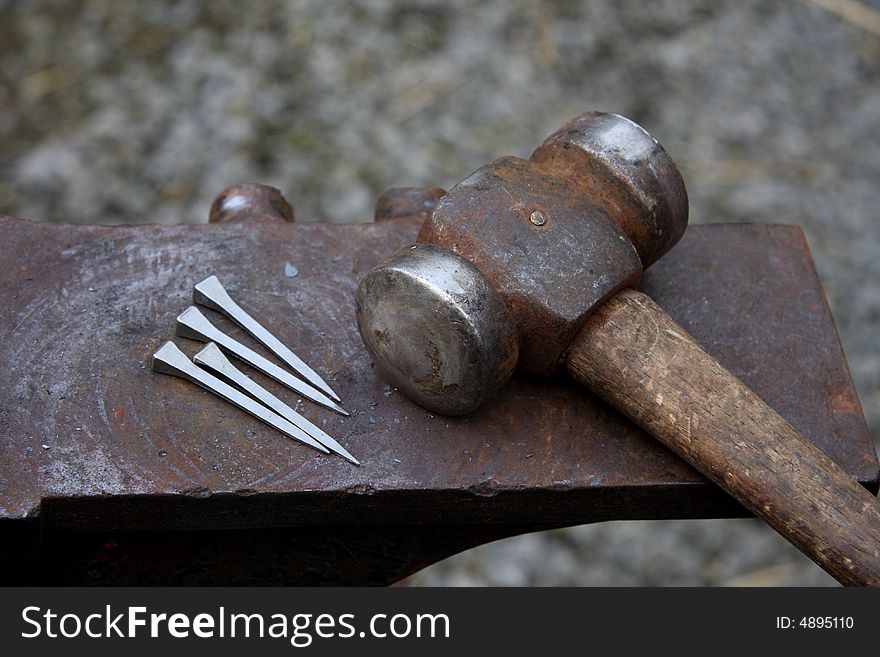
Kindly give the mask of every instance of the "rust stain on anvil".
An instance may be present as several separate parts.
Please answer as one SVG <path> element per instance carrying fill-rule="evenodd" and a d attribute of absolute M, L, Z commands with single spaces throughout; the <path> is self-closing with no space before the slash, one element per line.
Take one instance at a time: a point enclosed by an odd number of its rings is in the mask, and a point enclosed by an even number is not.
<path fill-rule="evenodd" d="M 373 368 L 356 330 L 352 300 L 359 277 L 393 251 L 414 241 L 419 227 L 406 220 L 354 225 L 259 223 L 108 228 L 42 224 L 0 217 L 0 359 L 6 370 L 0 397 L 0 520 L 43 514 L 44 526 L 229 527 L 371 522 L 582 522 L 606 518 L 677 517 L 736 513 L 736 507 L 678 459 L 581 388 L 571 384 L 518 378 L 478 412 L 461 418 L 434 417 L 388 388 Z M 877 488 L 878 464 L 824 297 L 799 228 L 786 226 L 713 225 L 691 227 L 681 244 L 646 273 L 642 286 L 718 358 L 801 431 L 867 486 Z M 363 462 L 360 469 L 300 446 L 191 384 L 153 373 L 148 367 L 152 350 L 172 336 L 175 316 L 190 303 L 192 285 L 213 272 L 243 306 L 286 342 L 339 392 L 353 415 L 347 419 L 304 403 L 302 412 L 333 435 Z M 289 402 L 295 399 L 255 372 L 253 376 Z M 217 322 L 249 345 L 251 339 L 215 316 Z M 284 277 L 284 262 L 297 263 L 299 277 Z M 191 354 L 197 345 L 177 340 Z"/>

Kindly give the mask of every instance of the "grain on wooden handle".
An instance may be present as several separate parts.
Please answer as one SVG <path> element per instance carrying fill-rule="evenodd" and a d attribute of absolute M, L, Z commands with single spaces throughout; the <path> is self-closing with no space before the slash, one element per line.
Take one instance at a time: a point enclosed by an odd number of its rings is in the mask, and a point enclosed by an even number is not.
<path fill-rule="evenodd" d="M 711 356 L 648 296 L 628 289 L 604 304 L 589 320 L 572 343 L 566 364 L 573 377 L 635 421 L 771 526 L 842 583 L 849 585 L 880 586 L 880 504 L 872 495 L 804 437 Z"/>

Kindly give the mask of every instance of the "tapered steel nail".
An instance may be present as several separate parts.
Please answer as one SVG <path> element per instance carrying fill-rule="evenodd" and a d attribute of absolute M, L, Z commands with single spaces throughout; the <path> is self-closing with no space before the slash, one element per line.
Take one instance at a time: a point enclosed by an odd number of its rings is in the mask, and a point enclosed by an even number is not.
<path fill-rule="evenodd" d="M 233 300 L 214 274 L 194 286 L 193 302 L 221 312 L 243 328 L 285 362 L 296 372 L 313 386 L 338 402 L 342 400 L 325 381 L 285 345 L 244 310 Z"/>
<path fill-rule="evenodd" d="M 350 415 L 344 408 L 322 393 L 219 330 L 195 306 L 191 306 L 177 317 L 176 335 L 204 342 L 215 342 L 220 348 L 309 399 L 319 404 L 346 416 Z"/>
<path fill-rule="evenodd" d="M 193 356 L 193 362 L 211 371 L 223 379 L 232 383 L 310 435 L 330 450 L 356 465 L 361 465 L 358 461 L 334 439 L 293 409 L 236 368 L 226 357 L 215 343 L 211 342 Z"/>
<path fill-rule="evenodd" d="M 153 354 L 152 369 L 161 373 L 180 377 L 197 384 L 247 412 L 286 435 L 326 454 L 330 451 L 300 428 L 294 425 L 273 411 L 263 406 L 234 388 L 197 366 L 172 342 L 168 341 Z"/>

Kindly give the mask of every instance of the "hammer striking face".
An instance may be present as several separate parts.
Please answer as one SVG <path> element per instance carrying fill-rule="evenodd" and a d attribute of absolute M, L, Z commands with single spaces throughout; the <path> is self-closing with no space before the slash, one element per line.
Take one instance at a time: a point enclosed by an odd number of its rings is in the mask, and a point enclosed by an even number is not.
<path fill-rule="evenodd" d="M 469 412 L 507 380 L 515 367 L 518 355 L 516 328 L 502 300 L 473 265 L 452 253 L 430 244 L 418 244 L 402 250 L 371 272 L 359 288 L 356 300 L 356 311 L 362 337 L 371 353 L 382 355 L 381 366 L 399 389 L 412 400 L 441 414 L 457 415 Z"/>

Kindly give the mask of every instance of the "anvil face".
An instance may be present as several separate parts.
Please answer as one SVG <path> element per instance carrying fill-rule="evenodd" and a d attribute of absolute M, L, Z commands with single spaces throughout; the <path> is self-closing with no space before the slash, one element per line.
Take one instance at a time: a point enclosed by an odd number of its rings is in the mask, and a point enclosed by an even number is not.
<path fill-rule="evenodd" d="M 638 284 L 643 267 L 634 246 L 618 224 L 592 199 L 588 191 L 563 176 L 527 160 L 506 156 L 476 171 L 447 193 L 422 228 L 417 241 L 438 245 L 464 257 L 474 265 L 501 296 L 515 322 L 519 344 L 519 369 L 544 376 L 555 374 L 560 357 L 593 309 L 621 289 Z"/>

